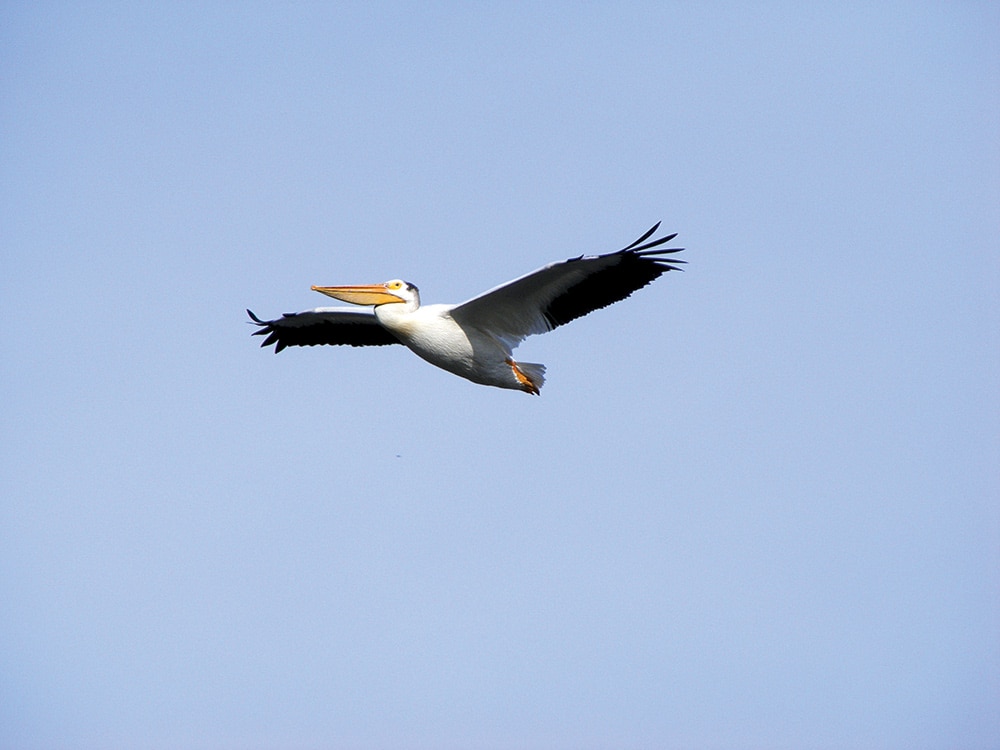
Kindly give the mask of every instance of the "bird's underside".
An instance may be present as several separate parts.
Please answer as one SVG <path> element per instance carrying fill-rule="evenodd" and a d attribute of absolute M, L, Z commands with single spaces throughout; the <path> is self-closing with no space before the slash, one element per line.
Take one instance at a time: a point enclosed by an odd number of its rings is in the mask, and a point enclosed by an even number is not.
<path fill-rule="evenodd" d="M 374 285 L 318 287 L 312 289 L 342 301 L 370 307 L 371 313 L 349 308 L 321 308 L 286 314 L 274 320 L 263 320 L 247 309 L 253 323 L 260 328 L 253 334 L 265 337 L 261 347 L 273 345 L 276 353 L 290 346 L 338 345 L 367 346 L 402 344 L 427 361 L 473 382 L 538 394 L 544 381 L 544 365 L 515 362 L 510 353 L 526 336 L 547 332 L 589 313 L 624 299 L 670 270 L 679 270 L 684 261 L 670 257 L 683 248 L 656 249 L 674 238 L 674 234 L 650 241 L 659 223 L 632 244 L 617 252 L 598 256 L 581 256 L 548 265 L 458 305 L 421 305 L 417 288 L 401 279 Z"/>

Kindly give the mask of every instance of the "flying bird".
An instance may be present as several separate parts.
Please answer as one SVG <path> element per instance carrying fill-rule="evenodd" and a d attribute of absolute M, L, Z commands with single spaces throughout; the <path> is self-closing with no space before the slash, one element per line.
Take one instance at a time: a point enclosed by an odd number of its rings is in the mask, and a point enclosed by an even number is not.
<path fill-rule="evenodd" d="M 276 320 L 262 320 L 248 309 L 247 313 L 259 329 L 254 334 L 266 337 L 260 346 L 274 345 L 275 354 L 290 346 L 336 345 L 369 346 L 403 344 L 424 360 L 472 382 L 538 395 L 545 380 L 545 365 L 514 361 L 512 351 L 526 336 L 548 332 L 577 318 L 624 299 L 668 271 L 677 270 L 685 261 L 670 257 L 684 248 L 656 249 L 675 238 L 676 234 L 650 240 L 659 227 L 659 222 L 634 242 L 616 253 L 578 257 L 550 264 L 457 305 L 444 304 L 422 305 L 416 285 L 397 279 L 374 285 L 312 286 L 313 290 L 343 302 L 374 308 L 368 313 L 349 308 L 323 307 L 296 313 L 286 313 Z"/>

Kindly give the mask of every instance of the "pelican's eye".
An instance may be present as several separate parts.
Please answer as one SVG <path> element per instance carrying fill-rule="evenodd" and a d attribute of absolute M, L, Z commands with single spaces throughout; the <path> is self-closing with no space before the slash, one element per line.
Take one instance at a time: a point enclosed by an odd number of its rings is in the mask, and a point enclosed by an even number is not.
<path fill-rule="evenodd" d="M 387 284 L 388 289 L 392 290 L 396 290 L 400 289 L 404 285 L 399 281 L 392 281 Z"/>

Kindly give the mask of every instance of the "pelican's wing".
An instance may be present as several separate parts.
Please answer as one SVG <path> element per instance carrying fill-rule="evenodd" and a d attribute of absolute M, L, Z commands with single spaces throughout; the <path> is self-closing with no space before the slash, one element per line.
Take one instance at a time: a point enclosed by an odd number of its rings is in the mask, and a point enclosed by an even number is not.
<path fill-rule="evenodd" d="M 626 298 L 667 271 L 682 270 L 678 266 L 686 261 L 665 257 L 683 249 L 653 249 L 675 238 L 675 234 L 646 242 L 660 226 L 658 222 L 639 239 L 618 252 L 596 256 L 583 256 L 552 264 L 495 288 L 453 308 L 450 315 L 461 325 L 470 325 L 498 336 L 509 346 L 514 347 L 526 336 L 550 331 L 577 318 Z"/>
<path fill-rule="evenodd" d="M 340 308 L 318 308 L 313 310 L 284 314 L 279 319 L 267 321 L 261 320 L 252 311 L 246 310 L 252 320 L 259 328 L 253 335 L 267 336 L 260 346 L 275 345 L 275 354 L 288 346 L 340 345 L 363 346 L 377 346 L 401 343 L 394 335 L 380 324 L 373 314 Z"/>

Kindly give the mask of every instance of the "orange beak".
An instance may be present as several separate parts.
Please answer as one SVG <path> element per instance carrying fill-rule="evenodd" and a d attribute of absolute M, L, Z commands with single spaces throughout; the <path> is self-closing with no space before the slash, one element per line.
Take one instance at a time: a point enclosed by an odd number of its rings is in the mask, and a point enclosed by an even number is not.
<path fill-rule="evenodd" d="M 373 285 L 355 285 L 322 287 L 313 285 L 311 289 L 339 300 L 353 304 L 368 306 L 399 302 L 405 302 L 405 300 L 389 291 L 383 283 Z"/>

